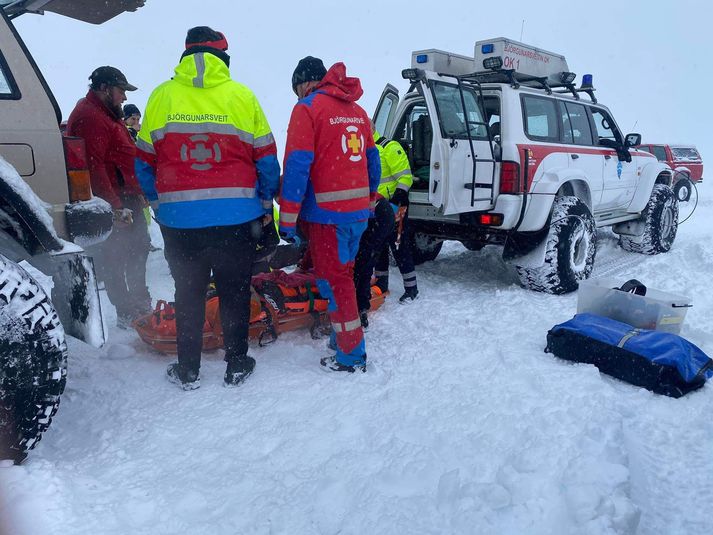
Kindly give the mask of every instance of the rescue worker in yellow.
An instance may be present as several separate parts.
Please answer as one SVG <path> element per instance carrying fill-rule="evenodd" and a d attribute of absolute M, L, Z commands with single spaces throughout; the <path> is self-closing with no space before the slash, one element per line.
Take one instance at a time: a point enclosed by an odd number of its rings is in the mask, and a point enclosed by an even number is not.
<path fill-rule="evenodd" d="M 362 237 L 355 265 L 355 285 L 357 293 L 357 301 L 362 325 L 365 329 L 368 325 L 367 313 L 370 306 L 370 283 L 373 272 L 376 276 L 376 283 L 383 292 L 388 291 L 389 247 L 393 253 L 402 276 L 405 291 L 398 301 L 404 305 L 413 301 L 418 297 L 417 283 L 412 251 L 412 239 L 408 227 L 409 190 L 413 183 L 413 178 L 407 156 L 402 146 L 397 142 L 381 136 L 372 122 L 372 131 L 381 162 L 381 178 L 374 215 Z"/>
<path fill-rule="evenodd" d="M 229 71 L 228 43 L 224 35 L 207 27 L 195 27 L 188 31 L 182 56 L 173 78 L 157 87 L 149 98 L 138 140 L 137 176 L 144 191 L 154 208 L 165 241 L 165 253 L 175 285 L 175 297 L 178 361 L 167 368 L 168 379 L 187 390 L 198 388 L 202 343 L 202 330 L 205 317 L 205 295 L 212 271 L 220 301 L 220 315 L 224 335 L 226 368 L 224 382 L 226 386 L 237 386 L 253 371 L 255 360 L 247 355 L 251 272 L 263 226 L 272 224 L 273 199 L 278 192 L 280 171 L 274 138 L 257 98 L 247 87 L 232 80 Z"/>

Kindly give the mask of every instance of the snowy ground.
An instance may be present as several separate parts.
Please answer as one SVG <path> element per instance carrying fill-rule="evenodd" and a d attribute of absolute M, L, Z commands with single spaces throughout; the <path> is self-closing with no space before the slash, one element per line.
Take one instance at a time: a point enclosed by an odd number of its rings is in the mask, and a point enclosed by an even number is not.
<path fill-rule="evenodd" d="M 0 518 L 13 534 L 305 534 L 364 533 L 583 534 L 626 533 L 671 535 L 713 533 L 710 505 L 713 494 L 713 385 L 675 401 L 601 376 L 594 367 L 564 363 L 543 352 L 547 330 L 575 313 L 576 294 L 560 297 L 532 293 L 519 288 L 493 248 L 471 253 L 456 243 L 448 243 L 437 260 L 419 268 L 421 299 L 411 306 L 399 306 L 393 296 L 372 318 L 368 337 L 369 373 L 337 378 L 318 370 L 318 358 L 326 353 L 324 341 L 312 341 L 307 333 L 288 333 L 271 346 L 251 350 L 258 363 L 256 373 L 238 390 L 221 387 L 224 368 L 221 352 L 204 355 L 201 389 L 186 393 L 165 381 L 164 370 L 169 358 L 150 352 L 134 333 L 111 328 L 109 344 L 99 352 L 72 340 L 68 385 L 54 424 L 23 467 L 0 466 Z M 682 334 L 713 356 L 713 298 L 708 277 L 713 267 L 713 195 L 703 187 L 703 200 L 692 220 L 682 225 L 671 253 L 649 258 L 621 251 L 610 232 L 601 232 L 594 276 L 636 277 L 652 287 L 693 297 Z M 173 288 L 161 251 L 150 257 L 149 271 L 153 298 L 171 298 Z M 392 269 L 392 287 L 400 291 L 398 273 Z M 113 323 L 113 307 L 106 305 L 106 317 Z"/>

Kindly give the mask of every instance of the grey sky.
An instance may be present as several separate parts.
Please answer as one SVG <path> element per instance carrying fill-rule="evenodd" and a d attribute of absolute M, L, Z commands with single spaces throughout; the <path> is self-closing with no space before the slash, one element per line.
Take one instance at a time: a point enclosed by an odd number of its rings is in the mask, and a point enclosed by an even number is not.
<path fill-rule="evenodd" d="M 475 41 L 499 35 L 519 40 L 524 18 L 523 42 L 565 55 L 573 72 L 593 74 L 599 100 L 611 108 L 622 130 L 640 132 L 647 141 L 695 143 L 705 157 L 713 154 L 712 109 L 705 99 L 713 83 L 711 56 L 713 52 L 713 6 L 705 1 L 550 2 L 516 1 L 501 2 L 397 0 L 376 3 L 324 1 L 298 2 L 267 1 L 246 3 L 234 0 L 147 0 L 146 6 L 135 13 L 124 14 L 102 26 L 92 26 L 51 14 L 42 17 L 25 15 L 15 21 L 20 32 L 48 80 L 66 117 L 86 90 L 88 74 L 98 65 L 117 65 L 139 89 L 129 99 L 142 109 L 153 87 L 170 77 L 181 53 L 187 28 L 206 24 L 227 34 L 233 77 L 251 87 L 263 105 L 282 152 L 287 122 L 295 100 L 289 81 L 297 61 L 306 54 L 322 57 L 326 65 L 344 60 L 349 73 L 361 78 L 365 93 L 360 103 L 371 113 L 386 82 L 406 90 L 400 71 L 409 66 L 411 50 L 435 48 L 472 55 Z"/>

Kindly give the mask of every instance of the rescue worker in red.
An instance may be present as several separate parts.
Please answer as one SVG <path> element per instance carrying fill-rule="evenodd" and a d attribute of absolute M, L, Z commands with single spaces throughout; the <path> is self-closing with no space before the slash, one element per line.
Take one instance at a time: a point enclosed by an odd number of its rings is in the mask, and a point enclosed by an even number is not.
<path fill-rule="evenodd" d="M 112 234 L 98 247 L 94 257 L 100 279 L 104 280 L 108 297 L 116 309 L 118 326 L 127 328 L 135 318 L 150 312 L 151 300 L 146 283 L 146 265 L 150 244 L 146 221 L 143 216 L 142 211 L 146 203 L 135 174 L 134 162 L 136 155 L 136 147 L 123 121 L 122 103 L 126 100 L 126 91 L 135 91 L 136 87 L 128 83 L 123 73 L 119 69 L 109 66 L 102 66 L 93 71 L 90 77 L 90 88 L 86 96 L 79 101 L 68 119 L 66 135 L 84 138 L 93 194 L 110 203 L 114 212 L 114 224 Z"/>
<path fill-rule="evenodd" d="M 247 354 L 250 307 L 250 281 L 257 245 L 263 232 L 263 225 L 272 225 L 273 199 L 278 192 L 280 171 L 273 134 L 255 95 L 245 86 L 230 79 L 228 45 L 225 35 L 202 25 L 188 31 L 182 56 L 173 78 L 157 87 L 149 98 L 137 142 L 139 158 L 137 165 L 139 180 L 154 209 L 164 237 L 164 250 L 175 285 L 175 299 L 178 361 L 168 366 L 168 379 L 186 390 L 198 389 L 206 292 L 212 273 L 217 289 L 227 365 L 223 381 L 227 387 L 241 384 L 253 371 L 256 361 Z"/>
<path fill-rule="evenodd" d="M 361 236 L 372 212 L 380 177 L 380 163 L 366 112 L 356 102 L 363 93 L 359 79 L 347 76 L 344 63 L 336 63 L 327 71 L 320 59 L 309 56 L 299 61 L 292 78 L 292 86 L 299 99 L 294 108 L 289 122 L 280 199 L 280 234 L 289 241 L 295 238 L 297 221 L 309 240 L 309 250 L 321 295 L 329 299 L 329 313 L 333 329 L 331 346 L 336 348 L 336 355 L 321 359 L 320 363 L 324 370 L 347 372 L 366 371 L 366 349 L 357 307 L 353 276 L 354 262 Z"/>

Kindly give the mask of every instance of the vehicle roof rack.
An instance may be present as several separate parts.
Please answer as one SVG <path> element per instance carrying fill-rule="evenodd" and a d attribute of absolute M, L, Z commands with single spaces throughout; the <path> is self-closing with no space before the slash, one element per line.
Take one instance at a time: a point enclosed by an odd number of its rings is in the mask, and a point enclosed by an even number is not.
<path fill-rule="evenodd" d="M 553 82 L 549 77 L 537 77 L 516 72 L 514 69 L 501 69 L 497 70 L 492 70 L 482 71 L 461 75 L 446 75 L 449 76 L 454 76 L 466 82 L 481 84 L 494 83 L 505 83 L 509 84 L 516 89 L 523 85 L 527 87 L 531 87 L 543 89 L 549 94 L 553 94 L 553 89 L 561 88 L 565 89 L 555 93 L 571 93 L 575 99 L 579 100 L 579 93 L 586 93 L 590 98 L 593 103 L 597 102 L 596 98 L 593 93 L 596 90 L 591 86 L 586 86 L 578 88 L 572 83 L 560 82 L 561 83 Z"/>

